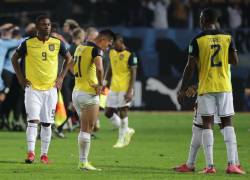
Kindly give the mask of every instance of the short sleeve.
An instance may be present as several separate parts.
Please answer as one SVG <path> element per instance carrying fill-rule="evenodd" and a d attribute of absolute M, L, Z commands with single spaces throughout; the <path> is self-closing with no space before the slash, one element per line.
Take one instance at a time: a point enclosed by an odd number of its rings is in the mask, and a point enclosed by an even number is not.
<path fill-rule="evenodd" d="M 24 41 L 24 43 L 23 41 L 17 49 L 16 52 L 17 52 L 19 56 L 24 57 L 27 53 L 27 48 L 26 41 Z"/>
<path fill-rule="evenodd" d="M 230 43 L 229 48 L 229 52 L 236 52 L 237 51 L 234 40 L 233 39 L 232 37 Z"/>
<path fill-rule="evenodd" d="M 129 57 L 128 64 L 130 67 L 135 66 L 137 66 L 138 62 L 138 59 L 134 52 L 133 51 Z"/>
<path fill-rule="evenodd" d="M 99 48 L 97 47 L 93 47 L 92 53 L 92 57 L 93 59 L 98 56 L 104 57 L 102 56 L 104 56 L 104 52 Z"/>
<path fill-rule="evenodd" d="M 193 39 L 189 45 L 188 52 L 189 55 L 191 56 L 198 57 L 199 55 L 199 49 L 198 44 L 196 39 Z"/>
<path fill-rule="evenodd" d="M 60 47 L 59 54 L 63 56 L 64 57 L 65 57 L 68 51 L 64 42 L 60 41 Z"/>

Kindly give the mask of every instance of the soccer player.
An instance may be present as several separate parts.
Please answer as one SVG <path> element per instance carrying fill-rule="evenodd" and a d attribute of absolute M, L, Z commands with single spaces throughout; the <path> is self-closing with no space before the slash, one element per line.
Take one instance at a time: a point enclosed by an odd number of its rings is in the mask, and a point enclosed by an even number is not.
<path fill-rule="evenodd" d="M 48 154 L 49 145 L 51 140 L 51 125 L 54 121 L 55 109 L 57 101 L 57 88 L 60 89 L 65 75 L 66 74 L 72 58 L 62 42 L 56 38 L 50 37 L 51 27 L 51 22 L 49 17 L 45 15 L 40 15 L 36 20 L 37 36 L 25 40 L 19 47 L 12 57 L 13 66 L 20 84 L 25 90 L 25 105 L 28 123 L 26 133 L 28 149 L 28 154 L 25 163 L 33 163 L 35 159 L 35 145 L 37 134 L 37 128 L 39 121 L 41 124 L 41 130 L 40 134 L 41 140 L 41 154 L 40 159 L 42 163 L 47 164 L 49 163 Z M 64 63 L 63 68 L 59 75 L 57 77 L 58 69 L 58 57 L 60 53 L 64 58 L 66 63 Z M 21 68 L 18 62 L 18 58 L 23 58 L 25 65 L 25 75 L 22 73 Z"/>
<path fill-rule="evenodd" d="M 213 146 L 214 142 L 212 126 L 215 113 L 218 112 L 224 131 L 224 140 L 226 144 L 227 152 L 228 166 L 225 172 L 229 173 L 244 174 L 244 172 L 236 166 L 235 157 L 235 151 L 236 137 L 233 125 L 232 124 L 232 117 L 234 113 L 232 90 L 230 75 L 230 64 L 236 65 L 238 62 L 237 50 L 235 48 L 232 37 L 219 30 L 216 29 L 217 17 L 217 13 L 213 8 L 208 8 L 201 11 L 200 22 L 200 26 L 203 31 L 191 41 L 189 48 L 189 55 L 187 64 L 184 71 L 182 83 L 179 95 L 179 101 L 182 101 L 183 93 L 184 95 L 193 74 L 197 62 L 198 66 L 198 73 L 199 79 L 197 103 L 198 101 L 198 107 L 197 112 L 201 115 L 203 123 L 202 138 L 203 146 L 206 159 L 206 167 L 201 173 L 216 173 L 213 160 Z"/>
<path fill-rule="evenodd" d="M 132 136 L 135 132 L 133 128 L 129 128 L 128 123 L 128 111 L 132 101 L 134 84 L 136 77 L 137 63 L 137 58 L 134 53 L 127 48 L 124 42 L 123 38 L 120 34 L 116 34 L 114 45 L 114 49 L 111 49 L 109 54 L 110 64 L 111 84 L 110 88 L 110 92 L 108 93 L 106 105 L 105 112 L 106 117 L 109 118 L 113 125 L 117 124 L 119 128 L 119 134 L 117 143 L 112 147 L 117 148 L 121 148 L 129 144 Z"/>
<path fill-rule="evenodd" d="M 91 165 L 88 160 L 88 157 L 90 149 L 91 134 L 98 117 L 99 109 L 99 96 L 103 87 L 103 79 L 104 73 L 102 61 L 103 61 L 103 51 L 107 49 L 113 43 L 114 33 L 110 30 L 101 30 L 97 38 L 95 39 L 95 43 L 89 42 L 83 45 L 79 45 L 76 50 L 74 56 L 74 65 L 75 85 L 72 96 L 73 104 L 75 108 L 80 119 L 80 130 L 78 138 L 79 154 L 79 163 L 78 168 L 85 170 L 100 170 Z"/>
<path fill-rule="evenodd" d="M 195 170 L 195 166 L 197 154 L 202 144 L 202 131 L 203 127 L 201 115 L 197 113 L 197 103 L 195 103 L 194 113 L 192 131 L 192 136 L 189 151 L 188 158 L 185 164 L 183 164 L 179 166 L 173 168 L 174 171 L 179 172 L 185 173 L 188 172 L 194 172 Z M 188 88 L 185 94 L 188 97 L 193 97 L 196 95 L 197 91 L 197 87 L 193 85 L 193 86 L 188 87 Z M 219 125 L 221 134 L 224 136 L 224 131 L 221 125 L 221 123 L 220 119 L 216 113 L 214 116 L 214 123 Z M 241 169 L 241 168 L 238 156 L 237 144 L 235 144 L 235 161 L 237 166 Z"/>

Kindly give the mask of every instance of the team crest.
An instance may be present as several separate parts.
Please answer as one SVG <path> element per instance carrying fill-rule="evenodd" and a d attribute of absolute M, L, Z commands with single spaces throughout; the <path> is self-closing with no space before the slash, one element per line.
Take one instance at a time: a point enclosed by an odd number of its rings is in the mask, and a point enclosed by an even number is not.
<path fill-rule="evenodd" d="M 124 54 L 120 54 L 119 58 L 121 61 L 124 57 Z"/>
<path fill-rule="evenodd" d="M 55 45 L 53 44 L 49 44 L 49 49 L 50 51 L 54 51 L 55 49 Z"/>

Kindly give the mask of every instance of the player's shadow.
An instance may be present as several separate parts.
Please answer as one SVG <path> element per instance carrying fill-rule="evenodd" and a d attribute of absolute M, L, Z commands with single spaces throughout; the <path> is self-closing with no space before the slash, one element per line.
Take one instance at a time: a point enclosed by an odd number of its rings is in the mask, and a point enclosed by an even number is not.
<path fill-rule="evenodd" d="M 5 160 L 0 160 L 0 164 L 25 164 L 25 162 L 15 161 L 6 160 L 4 161 Z"/>

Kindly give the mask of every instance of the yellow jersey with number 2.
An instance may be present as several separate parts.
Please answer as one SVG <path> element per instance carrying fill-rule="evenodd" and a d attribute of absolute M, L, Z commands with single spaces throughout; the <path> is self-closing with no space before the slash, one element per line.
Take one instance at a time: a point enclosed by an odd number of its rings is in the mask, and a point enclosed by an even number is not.
<path fill-rule="evenodd" d="M 221 31 L 217 30 L 210 30 L 208 31 L 204 31 L 197 36 L 193 39 L 189 46 L 189 55 L 194 56 L 198 58 L 198 71 L 199 75 L 198 94 L 200 95 L 208 93 L 225 92 L 232 92 L 231 77 L 229 62 L 229 51 L 236 51 L 231 35 L 226 34 Z"/>

